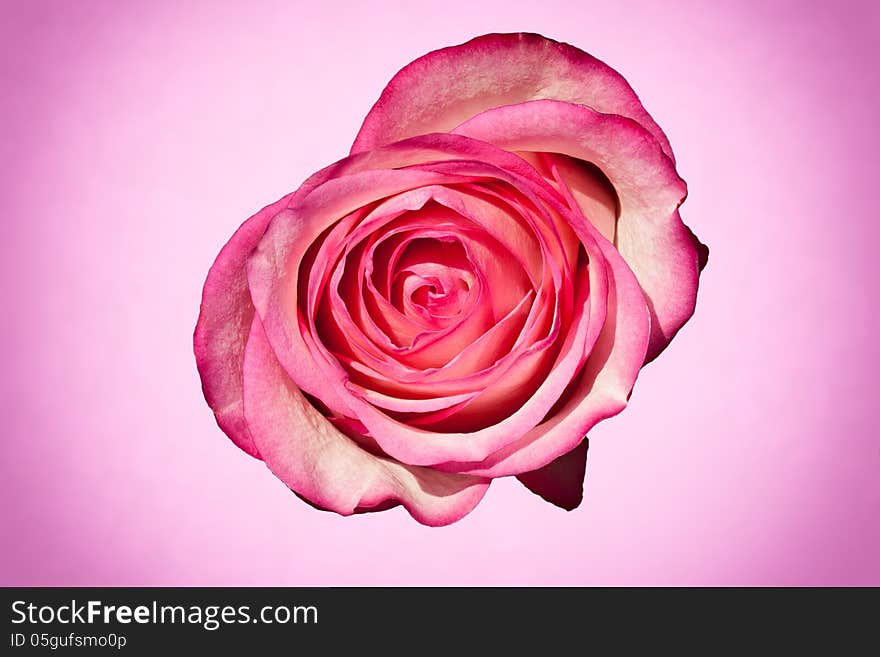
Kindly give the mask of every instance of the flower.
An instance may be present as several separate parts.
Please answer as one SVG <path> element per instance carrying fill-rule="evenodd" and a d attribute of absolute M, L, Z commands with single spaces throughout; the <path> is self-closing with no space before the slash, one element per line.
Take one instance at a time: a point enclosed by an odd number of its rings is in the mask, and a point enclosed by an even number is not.
<path fill-rule="evenodd" d="M 262 460 L 289 487 L 312 505 L 346 515 L 403 505 L 421 524 L 440 525 L 457 521 L 475 507 L 494 478 L 513 475 L 545 499 L 570 510 L 581 502 L 589 429 L 624 408 L 641 367 L 659 354 L 694 311 L 699 274 L 708 253 L 681 220 L 678 209 L 687 194 L 667 140 L 621 75 L 577 48 L 531 34 L 494 34 L 427 54 L 398 72 L 368 114 L 349 156 L 312 176 L 300 188 L 247 219 L 221 251 L 206 279 L 194 347 L 205 396 L 220 426 L 241 449 Z"/>

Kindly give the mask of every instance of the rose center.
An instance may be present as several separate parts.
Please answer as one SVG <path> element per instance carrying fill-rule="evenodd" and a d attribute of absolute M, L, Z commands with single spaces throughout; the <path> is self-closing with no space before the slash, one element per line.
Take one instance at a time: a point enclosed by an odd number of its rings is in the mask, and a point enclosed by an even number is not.
<path fill-rule="evenodd" d="M 406 316 L 434 323 L 441 323 L 461 316 L 473 303 L 476 278 L 462 244 L 455 237 L 417 238 L 410 242 L 399 258 L 392 280 L 390 299 L 395 308 Z"/>
<path fill-rule="evenodd" d="M 445 280 L 435 277 L 423 278 L 419 276 L 417 280 L 418 286 L 409 296 L 412 302 L 433 316 L 453 317 L 459 314 L 470 290 L 468 283 L 461 278 L 450 277 Z"/>

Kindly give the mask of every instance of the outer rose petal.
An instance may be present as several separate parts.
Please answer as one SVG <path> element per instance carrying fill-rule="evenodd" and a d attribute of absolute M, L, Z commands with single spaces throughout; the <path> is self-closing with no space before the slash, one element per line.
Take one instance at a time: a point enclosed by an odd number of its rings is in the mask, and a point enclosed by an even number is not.
<path fill-rule="evenodd" d="M 620 202 L 620 214 L 617 225 L 617 248 L 636 276 L 648 300 L 652 318 L 651 339 L 646 358 L 649 362 L 664 348 L 694 312 L 699 279 L 700 261 L 704 255 L 693 235 L 681 220 L 677 209 L 686 196 L 686 186 L 652 135 L 636 122 L 619 116 L 603 114 L 584 106 L 549 100 L 540 100 L 488 110 L 459 126 L 454 132 L 486 141 L 509 150 L 559 153 L 590 162 L 599 167 L 612 183 Z"/>
<path fill-rule="evenodd" d="M 539 99 L 552 99 L 587 105 L 601 112 L 629 117 L 644 126 L 657 140 L 666 156 L 673 157 L 667 138 L 641 104 L 636 94 L 621 75 L 594 57 L 568 44 L 560 43 L 536 34 L 486 34 L 463 44 L 434 51 L 421 57 L 405 67 L 393 77 L 367 116 L 350 152 L 356 153 L 419 134 L 448 131 L 485 109 Z"/>
<path fill-rule="evenodd" d="M 205 398 L 215 415 L 218 425 L 241 449 L 255 457 L 259 454 L 244 420 L 242 401 L 242 366 L 246 342 L 254 312 L 245 271 L 246 260 L 261 239 L 272 217 L 285 207 L 294 194 L 290 194 L 261 210 L 244 222 L 219 253 L 208 274 L 203 290 L 200 314 L 194 334 L 194 352 Z"/>
<path fill-rule="evenodd" d="M 345 515 L 368 510 L 385 510 L 399 501 L 419 523 L 436 526 L 452 523 L 469 513 L 482 498 L 491 480 L 473 476 L 444 473 L 427 468 L 405 465 L 368 453 L 339 431 L 307 401 L 296 385 L 289 379 L 273 354 L 258 317 L 254 317 L 245 355 L 243 372 L 245 416 L 256 446 L 270 470 L 294 491 L 319 507 Z"/>
<path fill-rule="evenodd" d="M 519 481 L 532 491 L 547 501 L 567 510 L 573 510 L 579 506 L 583 498 L 583 486 L 589 440 L 585 439 L 573 450 L 561 456 L 542 468 L 518 475 Z"/>

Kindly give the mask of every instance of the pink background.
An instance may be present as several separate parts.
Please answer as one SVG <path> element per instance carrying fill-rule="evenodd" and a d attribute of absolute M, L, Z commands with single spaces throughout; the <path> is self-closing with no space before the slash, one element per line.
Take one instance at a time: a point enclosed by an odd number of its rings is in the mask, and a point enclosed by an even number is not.
<path fill-rule="evenodd" d="M 3 2 L 0 18 L 0 95 L 2 344 L 2 583 L 39 585 L 654 584 L 880 584 L 880 444 L 877 427 L 879 181 L 878 129 L 880 15 L 871 2 L 481 2 L 445 0 L 431 3 Z M 691 192 L 682 214 L 712 250 L 695 317 L 661 358 L 643 371 L 627 411 L 592 431 L 585 503 L 571 514 L 548 505 L 511 480 L 498 480 L 472 515 L 444 530 L 421 527 L 401 509 L 346 519 L 309 508 L 219 432 L 201 394 L 190 343 L 204 276 L 221 245 L 248 214 L 293 189 L 311 172 L 345 155 L 367 109 L 396 69 L 425 52 L 484 32 L 532 30 L 578 45 L 622 71 L 669 136 Z"/>

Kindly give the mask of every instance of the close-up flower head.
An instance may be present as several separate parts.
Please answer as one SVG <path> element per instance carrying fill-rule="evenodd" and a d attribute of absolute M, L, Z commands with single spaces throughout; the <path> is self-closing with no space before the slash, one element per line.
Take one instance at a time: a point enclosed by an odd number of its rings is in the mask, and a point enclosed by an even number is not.
<path fill-rule="evenodd" d="M 512 476 L 551 503 L 570 510 L 581 503 L 590 428 L 624 409 L 641 368 L 660 354 L 694 311 L 700 273 L 709 252 L 682 221 L 679 209 L 687 194 L 667 138 L 621 74 L 580 49 L 535 34 L 489 34 L 418 58 L 395 75 L 367 115 L 348 156 L 313 175 L 300 187 L 248 218 L 223 248 L 206 278 L 194 344 L 203 390 L 221 428 L 242 450 L 259 459 L 292 490 L 314 506 L 346 515 L 402 505 L 421 524 L 444 525 L 459 519 L 476 507 L 494 478 Z"/>

